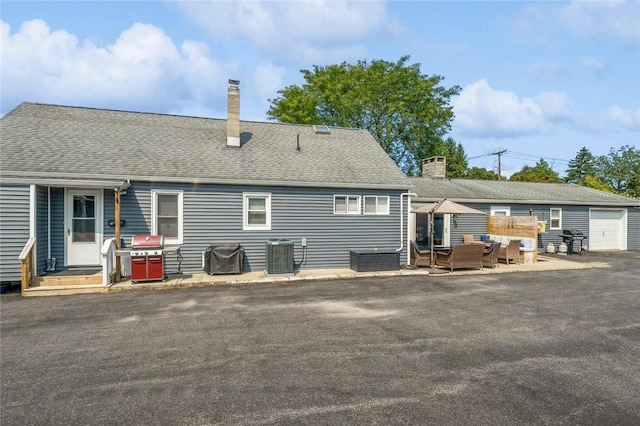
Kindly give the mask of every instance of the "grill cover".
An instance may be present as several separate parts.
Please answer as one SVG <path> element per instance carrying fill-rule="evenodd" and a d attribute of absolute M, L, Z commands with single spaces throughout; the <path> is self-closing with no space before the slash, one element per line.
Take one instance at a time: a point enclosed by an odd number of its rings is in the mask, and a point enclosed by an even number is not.
<path fill-rule="evenodd" d="M 210 275 L 217 274 L 238 274 L 242 273 L 244 257 L 244 248 L 238 243 L 227 242 L 229 243 L 220 243 L 212 244 L 205 250 L 204 269 L 206 273 Z"/>
<path fill-rule="evenodd" d="M 134 249 L 162 249 L 164 246 L 164 235 L 137 235 L 132 237 L 131 247 Z"/>

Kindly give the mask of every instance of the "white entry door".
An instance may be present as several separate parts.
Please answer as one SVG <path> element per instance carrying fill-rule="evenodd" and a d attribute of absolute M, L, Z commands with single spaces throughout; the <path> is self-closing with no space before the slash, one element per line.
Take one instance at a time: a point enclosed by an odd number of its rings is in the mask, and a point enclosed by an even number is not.
<path fill-rule="evenodd" d="M 103 204 L 102 197 L 102 190 L 85 190 L 67 189 L 65 199 L 66 266 L 100 265 L 100 253 L 102 242 L 102 208 Z"/>

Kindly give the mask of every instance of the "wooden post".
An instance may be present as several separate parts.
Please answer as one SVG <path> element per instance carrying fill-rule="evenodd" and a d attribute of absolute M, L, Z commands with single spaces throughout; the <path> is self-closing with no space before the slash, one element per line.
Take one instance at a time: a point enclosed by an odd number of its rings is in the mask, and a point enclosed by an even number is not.
<path fill-rule="evenodd" d="M 115 242 L 116 250 L 121 248 L 120 225 L 120 211 L 121 191 L 118 187 L 114 192 L 115 229 Z M 120 281 L 121 277 L 121 257 L 116 253 L 115 264 L 115 280 L 116 282 Z"/>

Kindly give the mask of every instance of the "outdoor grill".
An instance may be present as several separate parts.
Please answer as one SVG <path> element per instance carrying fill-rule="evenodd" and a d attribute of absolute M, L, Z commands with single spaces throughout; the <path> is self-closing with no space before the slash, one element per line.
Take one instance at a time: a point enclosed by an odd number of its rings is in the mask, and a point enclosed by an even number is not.
<path fill-rule="evenodd" d="M 563 230 L 561 235 L 559 235 L 567 246 L 567 254 L 575 254 L 575 248 L 577 243 L 579 242 L 579 254 L 582 254 L 583 248 L 582 243 L 583 245 L 583 240 L 587 238 L 581 231 L 577 230 Z"/>
<path fill-rule="evenodd" d="M 130 256 L 131 254 L 131 281 L 134 282 L 146 281 L 163 280 L 165 276 L 164 259 L 163 251 L 164 247 L 164 235 L 137 235 L 132 237 Z"/>

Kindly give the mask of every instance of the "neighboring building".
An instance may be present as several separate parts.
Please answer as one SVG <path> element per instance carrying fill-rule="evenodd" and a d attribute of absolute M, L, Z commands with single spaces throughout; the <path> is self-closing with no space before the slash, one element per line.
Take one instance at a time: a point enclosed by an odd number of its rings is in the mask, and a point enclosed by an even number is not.
<path fill-rule="evenodd" d="M 349 250 L 386 249 L 402 250 L 401 259 L 406 259 L 407 224 L 410 182 L 367 130 L 245 121 L 239 121 L 239 88 L 229 87 L 229 116 L 227 120 L 27 103 L 23 103 L 0 119 L 0 281 L 20 281 L 19 254 L 31 236 L 36 238 L 35 261 L 37 274 L 76 267 L 100 265 L 103 241 L 114 237 L 115 203 L 114 191 L 120 193 L 121 238 L 127 245 L 135 234 L 163 234 L 167 243 L 181 245 L 183 272 L 202 272 L 202 252 L 212 243 L 227 241 L 240 243 L 245 249 L 244 271 L 265 270 L 265 241 L 272 239 L 292 239 L 296 262 L 302 261 L 302 238 L 308 244 L 304 263 L 300 268 L 349 268 Z"/>
<path fill-rule="evenodd" d="M 538 246 L 541 250 L 549 243 L 557 244 L 563 241 L 560 236 L 563 230 L 580 230 L 587 238 L 583 243 L 590 250 L 640 250 L 640 200 L 624 197 L 574 184 L 452 179 L 445 178 L 446 161 L 445 157 L 432 157 L 423 161 L 423 177 L 410 178 L 417 196 L 412 201 L 414 207 L 446 198 L 461 204 L 483 211 L 488 214 L 513 216 L 534 215 L 546 224 L 546 232 L 539 235 Z M 487 233 L 487 218 L 482 216 L 460 216 L 452 219 L 448 214 L 435 217 L 436 241 L 441 239 L 443 245 L 462 243 L 462 234 L 473 234 L 477 237 Z M 411 233 L 419 243 L 428 246 L 426 215 L 419 215 Z"/>

